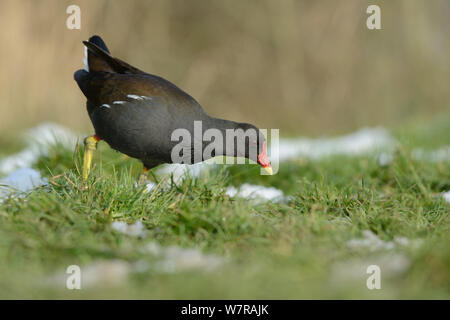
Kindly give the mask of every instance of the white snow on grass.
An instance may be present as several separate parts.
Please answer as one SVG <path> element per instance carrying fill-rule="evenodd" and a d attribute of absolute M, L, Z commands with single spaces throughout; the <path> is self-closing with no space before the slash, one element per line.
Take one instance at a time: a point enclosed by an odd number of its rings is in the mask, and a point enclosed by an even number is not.
<path fill-rule="evenodd" d="M 19 195 L 32 190 L 34 188 L 47 184 L 47 179 L 42 177 L 38 171 L 31 168 L 38 160 L 40 156 L 48 154 L 50 147 L 59 143 L 63 146 L 69 148 L 73 148 L 77 142 L 78 136 L 70 130 L 62 126 L 52 123 L 44 123 L 28 130 L 23 134 L 22 138 L 26 143 L 26 148 L 19 152 L 4 158 L 0 160 L 0 174 L 10 174 L 0 181 L 0 198 L 6 197 L 12 193 L 18 192 Z"/>
<path fill-rule="evenodd" d="M 168 164 L 164 165 L 157 169 L 155 173 L 159 177 L 166 178 L 173 177 L 173 181 L 177 184 L 181 182 L 188 177 L 197 178 L 203 173 L 215 167 L 215 164 L 210 161 L 206 161 L 191 165 L 183 164 Z"/>
<path fill-rule="evenodd" d="M 337 155 L 359 155 L 375 151 L 390 149 L 395 145 L 395 140 L 385 128 L 363 128 L 353 133 L 338 137 L 310 139 L 311 138 L 302 138 L 280 139 L 278 155 L 280 161 L 292 159 L 301 157 L 311 159 L 319 159 L 330 156 Z"/>
<path fill-rule="evenodd" d="M 412 153 L 412 157 L 417 160 L 421 161 L 438 162 L 445 162 L 450 161 L 450 146 L 446 146 L 435 150 L 427 151 L 423 149 L 418 148 L 413 150 Z"/>
<path fill-rule="evenodd" d="M 111 225 L 112 229 L 130 236 L 135 237 L 145 238 L 147 232 L 145 228 L 145 227 L 141 221 L 137 221 L 133 224 L 127 224 L 126 222 L 120 221 L 113 221 Z"/>
<path fill-rule="evenodd" d="M 205 254 L 196 248 L 183 248 L 176 246 L 162 247 L 155 243 L 149 243 L 146 248 L 146 252 L 154 255 L 157 259 L 153 267 L 160 272 L 169 273 L 173 273 L 198 269 L 199 270 L 208 271 L 212 271 L 220 267 L 226 262 L 225 258 L 211 254 Z"/>
<path fill-rule="evenodd" d="M 346 245 L 349 249 L 358 250 L 364 249 L 372 252 L 382 250 L 390 250 L 394 249 L 398 247 L 409 247 L 418 248 L 422 243 L 422 239 L 417 239 L 411 240 L 407 238 L 403 237 L 394 237 L 394 241 L 384 241 L 371 231 L 369 230 L 362 231 L 363 237 L 354 239 L 347 241 Z"/>
<path fill-rule="evenodd" d="M 371 265 L 379 266 L 382 273 L 382 279 L 388 279 L 400 276 L 408 270 L 411 264 L 411 260 L 404 254 L 395 253 L 389 252 L 391 253 L 379 254 L 364 258 L 360 258 L 348 259 L 344 261 L 339 261 L 333 264 L 331 267 L 329 275 L 329 280 L 332 285 L 349 287 L 352 283 L 358 285 L 365 284 L 369 274 L 367 274 L 367 268 Z"/>
<path fill-rule="evenodd" d="M 157 184 L 153 182 L 149 181 L 146 185 L 146 192 L 148 193 L 154 190 L 157 186 Z"/>
<path fill-rule="evenodd" d="M 245 183 L 238 188 L 231 186 L 226 189 L 226 194 L 231 197 L 237 197 L 250 199 L 258 203 L 267 202 L 265 201 L 279 202 L 284 200 L 284 193 L 280 190 L 273 187 L 267 187 L 256 185 L 249 184 Z"/>
<path fill-rule="evenodd" d="M 99 287 L 104 287 L 117 286 L 122 284 L 127 280 L 129 275 L 133 272 L 133 265 L 127 261 L 118 259 L 113 260 L 97 260 L 90 264 L 80 266 L 81 273 L 80 282 L 80 289 L 87 289 Z M 60 272 L 44 279 L 43 284 L 45 286 L 49 286 L 62 289 L 66 289 L 68 275 L 64 272 Z"/>
<path fill-rule="evenodd" d="M 163 247 L 154 242 L 149 242 L 141 251 L 145 254 L 151 254 L 155 259 L 152 265 L 142 261 L 137 265 L 139 272 L 142 272 L 149 268 L 152 268 L 158 271 L 168 273 L 172 273 L 189 270 L 198 269 L 207 271 L 211 271 L 219 267 L 225 262 L 225 258 L 210 254 L 203 254 L 198 248 L 183 248 L 176 246 Z M 147 231 L 141 221 L 138 221 L 133 224 L 128 224 L 121 221 L 116 221 L 111 224 L 111 227 L 115 230 L 133 237 L 145 238 Z"/>
<path fill-rule="evenodd" d="M 448 192 L 444 192 L 442 195 L 445 201 L 445 202 L 450 203 L 450 191 L 446 191 Z"/>
<path fill-rule="evenodd" d="M 130 263 L 122 260 L 103 260 L 97 261 L 92 264 L 85 267 L 81 269 L 82 274 L 81 281 L 81 288 L 88 288 L 98 286 L 109 286 L 118 285 L 126 280 L 128 276 L 132 270 Z"/>
<path fill-rule="evenodd" d="M 48 153 L 50 147 L 59 143 L 68 148 L 73 149 L 77 141 L 80 137 L 69 129 L 60 125 L 52 123 L 44 123 L 26 131 L 22 138 L 27 144 L 26 148 L 18 153 L 11 155 L 0 160 L 0 173 L 6 174 L 20 168 L 30 167 L 35 164 L 40 156 Z"/>
<path fill-rule="evenodd" d="M 42 178 L 40 172 L 34 169 L 30 168 L 21 168 L 11 173 L 6 177 L 0 180 L 0 183 L 8 186 L 22 192 L 26 192 L 32 190 L 33 188 L 41 186 L 47 183 L 47 180 L 44 178 Z"/>
<path fill-rule="evenodd" d="M 81 272 L 81 289 L 112 286 L 118 286 L 126 282 L 131 274 L 142 273 L 149 271 L 149 270 L 160 273 L 175 273 L 195 270 L 209 272 L 213 271 L 220 267 L 226 262 L 225 258 L 211 254 L 203 254 L 199 249 L 193 248 L 183 248 L 176 246 L 163 247 L 156 243 L 152 242 L 142 248 L 141 253 L 145 256 L 150 256 L 150 259 L 142 258 L 133 262 L 118 259 L 110 260 L 97 260 L 90 264 L 80 266 Z M 44 279 L 44 285 L 64 289 L 66 288 L 67 274 L 60 272 Z"/>
<path fill-rule="evenodd" d="M 21 168 L 11 173 L 6 177 L 0 180 L 0 202 L 2 202 L 2 198 L 6 198 L 8 196 L 13 193 L 17 193 L 20 195 L 26 192 L 30 191 L 34 188 L 47 184 L 47 179 L 42 177 L 39 171 L 31 168 Z"/>
<path fill-rule="evenodd" d="M 378 156 L 377 161 L 378 159 L 378 164 L 383 167 L 390 165 L 394 160 L 394 158 L 393 154 L 386 152 L 381 152 Z"/>
<path fill-rule="evenodd" d="M 395 140 L 385 128 L 364 128 L 352 133 L 337 137 L 313 139 L 305 138 L 280 139 L 278 154 L 281 161 L 297 158 L 307 158 L 313 160 L 335 155 L 359 155 L 371 152 L 378 151 L 378 161 L 381 166 L 389 165 L 393 160 L 392 152 L 396 144 Z M 82 141 L 82 137 L 66 127 L 53 123 L 44 123 L 26 131 L 23 138 L 27 145 L 25 149 L 20 152 L 4 158 L 0 160 L 0 174 L 7 174 L 21 168 L 28 170 L 16 173 L 24 179 L 28 175 L 32 175 L 30 167 L 36 163 L 40 156 L 48 154 L 50 147 L 58 143 L 67 148 L 73 149 L 77 141 Z M 165 165 L 157 168 L 155 174 L 161 178 L 167 178 L 173 175 L 173 180 L 177 184 L 187 177 L 196 178 L 212 169 L 217 167 L 215 158 L 210 160 L 192 165 L 178 164 Z M 282 191 L 275 188 L 266 187 L 248 184 L 244 184 L 238 188 L 228 187 L 225 193 L 231 197 L 240 197 L 250 199 L 258 204 L 266 201 L 280 202 L 285 198 Z M 419 160 L 428 161 L 448 161 L 450 157 L 450 147 L 447 146 L 433 151 L 425 151 L 421 149 L 413 150 L 412 157 Z M 0 189 L 0 196 L 6 197 L 10 192 L 6 186 Z M 157 185 L 150 181 L 146 186 L 147 192 L 153 191 Z M 166 179 L 164 183 L 169 184 L 171 179 Z M 9 189 L 16 188 L 10 185 Z"/>
<path fill-rule="evenodd" d="M 335 155 L 359 155 L 380 150 L 379 161 L 380 165 L 387 165 L 392 161 L 393 157 L 391 152 L 395 146 L 396 141 L 385 128 L 363 128 L 355 132 L 342 136 L 326 138 L 298 138 L 280 139 L 278 151 L 274 150 L 273 158 L 278 157 L 280 161 L 298 158 L 307 158 L 313 160 Z M 0 160 L 0 173 L 7 174 L 18 168 L 30 167 L 35 164 L 39 157 L 48 153 L 49 147 L 59 143 L 68 148 L 73 149 L 77 141 L 82 141 L 83 137 L 68 128 L 55 123 L 48 122 L 39 125 L 26 131 L 22 138 L 27 144 L 26 148 L 20 152 L 4 158 Z M 156 174 L 161 177 L 173 176 L 176 183 L 180 182 L 187 176 L 198 177 L 204 172 L 217 166 L 218 159 L 214 158 L 203 162 L 192 165 L 178 164 L 165 165 L 157 168 Z M 450 145 L 436 150 L 428 151 L 421 149 L 413 150 L 412 155 L 414 159 L 434 162 L 450 160 Z"/>

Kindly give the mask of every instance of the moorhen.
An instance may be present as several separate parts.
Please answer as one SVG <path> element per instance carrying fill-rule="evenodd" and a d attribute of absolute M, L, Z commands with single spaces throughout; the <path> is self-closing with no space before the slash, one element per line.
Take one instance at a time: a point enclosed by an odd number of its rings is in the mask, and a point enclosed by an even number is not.
<path fill-rule="evenodd" d="M 87 41 L 83 41 L 85 48 L 85 68 L 74 73 L 74 78 L 87 100 L 87 110 L 96 134 L 85 138 L 84 145 L 83 180 L 87 180 L 90 171 L 93 153 L 99 140 L 104 140 L 114 149 L 131 157 L 139 159 L 144 164 L 143 175 L 147 174 L 148 170 L 163 163 L 183 163 L 192 164 L 216 156 L 226 156 L 247 158 L 259 164 L 271 175 L 272 169 L 266 153 L 266 139 L 260 130 L 253 125 L 210 117 L 195 99 L 170 82 L 158 76 L 146 73 L 111 55 L 104 41 L 98 36 L 93 36 Z M 216 129 L 214 139 L 207 133 L 209 129 Z M 180 143 L 178 139 L 185 134 L 190 135 Z M 210 146 L 208 155 L 203 151 Z M 233 134 L 228 135 L 228 130 L 232 130 Z"/>

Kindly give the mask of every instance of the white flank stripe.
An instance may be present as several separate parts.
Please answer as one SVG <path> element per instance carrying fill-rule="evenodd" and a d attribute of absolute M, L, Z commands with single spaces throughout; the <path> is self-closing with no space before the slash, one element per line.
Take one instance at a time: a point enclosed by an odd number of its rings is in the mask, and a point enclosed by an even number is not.
<path fill-rule="evenodd" d="M 127 102 L 123 101 L 114 101 L 113 104 L 124 104 Z"/>
<path fill-rule="evenodd" d="M 143 100 L 143 99 L 142 97 L 137 95 L 136 95 L 131 94 L 127 95 L 127 97 L 138 100 Z"/>
<path fill-rule="evenodd" d="M 83 69 L 88 72 L 89 72 L 88 60 L 87 55 L 88 57 L 88 51 L 86 46 L 84 46 L 84 57 L 83 59 L 84 67 Z"/>
<path fill-rule="evenodd" d="M 110 105 L 106 104 L 102 104 L 101 107 L 110 108 Z"/>

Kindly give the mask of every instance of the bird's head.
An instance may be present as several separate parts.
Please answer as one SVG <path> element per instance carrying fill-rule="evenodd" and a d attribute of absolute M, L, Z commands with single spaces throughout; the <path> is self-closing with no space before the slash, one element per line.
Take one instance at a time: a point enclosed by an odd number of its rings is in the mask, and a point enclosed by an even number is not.
<path fill-rule="evenodd" d="M 237 141 L 237 149 L 236 156 L 240 157 L 244 157 L 258 163 L 262 167 L 270 174 L 272 174 L 272 168 L 269 160 L 267 156 L 267 144 L 266 139 L 264 135 L 259 129 L 254 126 L 250 124 L 244 123 L 240 123 L 236 131 Z"/>

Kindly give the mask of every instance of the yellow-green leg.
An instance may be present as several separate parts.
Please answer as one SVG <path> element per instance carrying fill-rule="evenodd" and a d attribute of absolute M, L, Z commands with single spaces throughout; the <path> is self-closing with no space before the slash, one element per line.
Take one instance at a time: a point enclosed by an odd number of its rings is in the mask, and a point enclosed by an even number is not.
<path fill-rule="evenodd" d="M 84 140 L 84 149 L 83 170 L 83 181 L 86 181 L 89 175 L 92 163 L 93 153 L 96 150 L 97 144 L 100 139 L 95 135 L 87 137 Z"/>
<path fill-rule="evenodd" d="M 139 185 L 146 185 L 148 182 L 148 178 L 147 180 L 149 170 L 144 164 L 141 174 L 139 175 L 138 182 Z"/>

